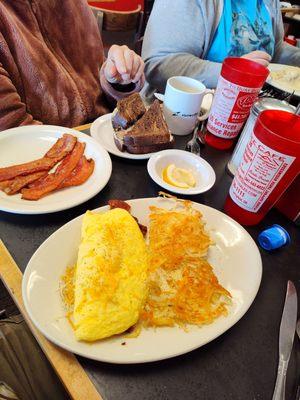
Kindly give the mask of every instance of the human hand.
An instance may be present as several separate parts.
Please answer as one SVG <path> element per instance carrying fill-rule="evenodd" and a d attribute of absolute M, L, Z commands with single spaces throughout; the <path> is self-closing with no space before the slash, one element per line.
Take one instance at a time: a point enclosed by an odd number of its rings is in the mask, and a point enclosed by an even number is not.
<path fill-rule="evenodd" d="M 133 82 L 135 83 L 139 81 L 144 71 L 144 63 L 140 56 L 138 56 L 135 52 L 124 45 L 123 46 L 113 45 L 109 50 L 105 68 L 104 70 L 104 74 L 106 78 L 110 83 L 114 83 L 127 84 Z"/>
<path fill-rule="evenodd" d="M 244 55 L 242 57 L 253 61 L 258 63 L 266 67 L 268 67 L 269 64 L 271 60 L 271 56 L 267 53 L 266 52 L 257 50 Z"/>

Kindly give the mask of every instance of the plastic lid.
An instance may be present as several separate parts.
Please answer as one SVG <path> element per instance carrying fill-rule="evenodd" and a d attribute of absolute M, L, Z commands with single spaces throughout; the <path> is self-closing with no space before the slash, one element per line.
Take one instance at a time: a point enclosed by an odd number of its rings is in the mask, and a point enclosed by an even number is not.
<path fill-rule="evenodd" d="M 290 243 L 291 239 L 289 233 L 282 227 L 280 225 L 274 224 L 273 226 L 261 232 L 258 238 L 259 245 L 264 249 L 268 251 L 280 248 L 281 247 Z"/>
<path fill-rule="evenodd" d="M 227 139 L 218 137 L 211 133 L 207 130 L 205 134 L 205 143 L 212 147 L 217 149 L 220 150 L 225 150 L 229 149 L 233 146 L 234 142 L 235 139 Z"/>
<path fill-rule="evenodd" d="M 295 113 L 296 107 L 293 106 L 284 101 L 279 100 L 271 97 L 265 97 L 256 101 L 253 106 L 252 112 L 257 116 L 263 111 L 268 110 L 280 110 L 287 111 L 293 113 Z"/>

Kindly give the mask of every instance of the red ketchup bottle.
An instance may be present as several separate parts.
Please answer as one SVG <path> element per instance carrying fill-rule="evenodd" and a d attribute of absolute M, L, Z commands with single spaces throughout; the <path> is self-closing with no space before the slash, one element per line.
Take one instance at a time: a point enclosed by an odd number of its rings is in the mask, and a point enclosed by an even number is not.
<path fill-rule="evenodd" d="M 237 221 L 244 225 L 254 225 L 260 222 L 268 211 L 276 202 L 294 180 L 300 174 L 300 116 L 284 111 L 272 110 L 268 110 L 261 113 L 254 127 L 253 133 L 244 153 L 242 161 L 238 169 L 229 191 L 224 208 L 226 213 Z"/>
<path fill-rule="evenodd" d="M 226 58 L 223 63 L 222 68 L 207 125 L 207 130 L 205 138 L 207 144 L 218 149 L 227 149 L 231 148 L 245 121 L 248 117 L 252 106 L 256 100 L 261 89 L 270 71 L 265 67 L 255 62 L 242 58 Z"/>

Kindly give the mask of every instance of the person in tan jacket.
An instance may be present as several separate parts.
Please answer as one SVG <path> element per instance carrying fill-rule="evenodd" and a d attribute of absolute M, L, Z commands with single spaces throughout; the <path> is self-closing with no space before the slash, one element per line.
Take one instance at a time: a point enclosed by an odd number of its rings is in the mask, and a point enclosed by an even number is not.
<path fill-rule="evenodd" d="M 132 91 L 139 91 L 144 84 L 143 63 L 140 57 L 126 46 L 111 46 L 106 62 L 102 43 L 96 20 L 85 0 L 0 0 L 0 131 L 17 126 L 43 123 L 70 127 L 80 125 L 108 112 L 108 100 L 115 100 L 128 94 Z M 116 89 L 117 84 L 132 83 L 128 87 L 124 86 L 122 92 Z"/>

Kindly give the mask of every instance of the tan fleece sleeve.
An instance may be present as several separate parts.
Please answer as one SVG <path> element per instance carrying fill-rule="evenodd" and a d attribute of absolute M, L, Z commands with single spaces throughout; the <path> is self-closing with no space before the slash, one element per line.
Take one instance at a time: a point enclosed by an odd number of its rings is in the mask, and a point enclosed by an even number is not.
<path fill-rule="evenodd" d="M 7 72 L 0 62 L 0 131 L 11 128 L 24 125 L 37 124 L 42 124 L 41 122 L 35 121 L 33 117 L 26 110 L 26 105 L 22 102 L 20 97 Z"/>

